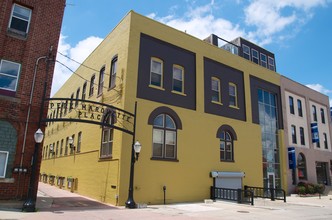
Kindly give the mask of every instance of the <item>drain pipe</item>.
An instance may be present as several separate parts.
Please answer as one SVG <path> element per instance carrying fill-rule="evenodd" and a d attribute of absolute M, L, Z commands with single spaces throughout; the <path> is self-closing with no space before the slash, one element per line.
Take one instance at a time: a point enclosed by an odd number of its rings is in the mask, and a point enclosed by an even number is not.
<path fill-rule="evenodd" d="M 163 188 L 164 198 L 164 206 L 166 203 L 166 186 L 164 184 Z"/>

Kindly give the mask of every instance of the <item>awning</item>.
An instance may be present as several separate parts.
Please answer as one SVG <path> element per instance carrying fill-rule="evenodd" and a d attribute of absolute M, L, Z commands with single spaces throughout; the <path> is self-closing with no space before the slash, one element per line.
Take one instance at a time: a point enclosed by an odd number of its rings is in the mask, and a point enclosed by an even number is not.
<path fill-rule="evenodd" d="M 233 178 L 235 177 L 240 178 L 245 177 L 245 173 L 243 172 L 223 172 L 215 171 L 211 171 L 211 176 L 214 178 L 218 177 L 219 178 Z"/>

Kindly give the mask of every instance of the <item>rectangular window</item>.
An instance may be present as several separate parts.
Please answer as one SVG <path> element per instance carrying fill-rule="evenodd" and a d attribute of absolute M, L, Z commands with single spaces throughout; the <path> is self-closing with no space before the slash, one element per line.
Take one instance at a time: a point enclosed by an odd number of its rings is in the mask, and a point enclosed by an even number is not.
<path fill-rule="evenodd" d="M 98 95 L 101 95 L 103 93 L 104 79 L 105 71 L 105 67 L 103 67 L 100 71 L 99 77 L 98 90 Z"/>
<path fill-rule="evenodd" d="M 183 82 L 184 84 L 183 78 L 184 72 L 184 68 L 180 66 L 176 65 L 174 65 L 173 68 L 173 91 L 179 92 L 182 93 L 184 92 L 184 87 Z"/>
<path fill-rule="evenodd" d="M 74 108 L 73 107 L 74 93 L 72 93 L 70 101 L 69 111 L 70 111 Z"/>
<path fill-rule="evenodd" d="M 73 154 L 74 152 L 74 147 L 75 135 L 72 135 L 72 141 L 73 139 L 72 145 L 68 146 L 70 147 L 70 154 Z"/>
<path fill-rule="evenodd" d="M 94 88 L 95 80 L 95 76 L 94 74 L 91 78 L 90 83 L 89 96 L 92 96 L 94 93 Z"/>
<path fill-rule="evenodd" d="M 68 105 L 68 100 L 66 100 L 64 107 L 64 115 L 68 114 L 67 113 Z"/>
<path fill-rule="evenodd" d="M 151 58 L 151 62 L 150 77 L 150 85 L 159 87 L 163 87 L 163 80 L 162 82 L 163 76 L 163 62 L 159 59 L 155 58 Z"/>
<path fill-rule="evenodd" d="M 298 99 L 297 101 L 298 111 L 298 115 L 301 117 L 303 117 L 302 103 L 301 100 Z"/>
<path fill-rule="evenodd" d="M 312 109 L 313 121 L 316 121 L 317 123 L 317 115 L 316 106 L 314 105 L 312 105 Z"/>
<path fill-rule="evenodd" d="M 80 132 L 78 133 L 77 142 L 76 151 L 79 152 L 81 151 L 81 146 L 82 132 Z"/>
<path fill-rule="evenodd" d="M 274 58 L 270 57 L 268 57 L 268 61 L 269 69 L 273 71 L 275 71 L 275 67 Z"/>
<path fill-rule="evenodd" d="M 68 149 L 69 145 L 68 147 L 69 143 L 69 137 L 66 137 L 66 142 L 64 155 L 67 155 L 68 153 Z"/>
<path fill-rule="evenodd" d="M 296 129 L 295 125 L 291 125 L 291 129 L 292 141 L 293 144 L 297 144 L 297 142 Z"/>
<path fill-rule="evenodd" d="M 236 107 L 238 106 L 237 101 L 237 88 L 235 84 L 231 83 L 229 83 L 229 106 L 233 106 Z"/>
<path fill-rule="evenodd" d="M 13 7 L 11 16 L 9 24 L 9 30 L 14 30 L 18 32 L 19 33 L 23 33 L 25 37 L 28 32 L 31 19 L 32 10 L 28 8 L 21 6 L 17 4 L 14 4 Z"/>
<path fill-rule="evenodd" d="M 325 133 L 323 133 L 324 141 L 324 148 L 327 149 L 328 149 L 328 147 L 327 134 Z"/>
<path fill-rule="evenodd" d="M 325 116 L 324 109 L 322 108 L 320 109 L 321 115 L 321 120 L 324 125 L 325 123 Z"/>
<path fill-rule="evenodd" d="M 155 157 L 162 158 L 163 156 L 164 137 L 164 130 L 158 129 L 153 129 L 153 157 Z"/>
<path fill-rule="evenodd" d="M 60 156 L 64 155 L 63 154 L 63 149 L 64 139 L 61 140 L 60 151 Z"/>
<path fill-rule="evenodd" d="M 82 100 L 85 100 L 86 98 L 86 91 L 87 83 L 86 81 L 83 85 L 82 94 Z"/>
<path fill-rule="evenodd" d="M 59 147 L 59 142 L 58 140 L 56 144 L 55 157 L 58 157 Z"/>
<path fill-rule="evenodd" d="M 76 92 L 76 96 L 75 107 L 79 106 L 78 105 L 78 101 L 80 94 L 80 88 L 78 88 Z"/>
<path fill-rule="evenodd" d="M 110 79 L 109 88 L 114 88 L 116 85 L 116 80 L 117 68 L 117 64 L 118 58 L 116 57 L 112 59 L 111 64 L 111 74 Z"/>
<path fill-rule="evenodd" d="M 211 82 L 212 98 L 212 102 L 216 102 L 220 103 L 222 102 L 221 98 L 221 94 L 220 81 L 219 79 L 212 77 Z"/>
<path fill-rule="evenodd" d="M 165 158 L 168 158 L 175 159 L 176 151 L 176 132 L 172 131 L 170 131 L 166 130 L 165 145 Z"/>
<path fill-rule="evenodd" d="M 255 64 L 259 64 L 259 58 L 258 54 L 259 54 L 257 50 L 253 49 L 252 50 L 252 62 L 257 63 Z"/>
<path fill-rule="evenodd" d="M 1 60 L 0 67 L 0 89 L 2 89 L 12 91 L 16 91 L 21 65 L 18 63 L 13 62 L 5 60 Z"/>
<path fill-rule="evenodd" d="M 266 55 L 261 53 L 260 56 L 261 62 L 261 66 L 262 66 L 266 68 L 267 66 L 267 59 Z"/>
<path fill-rule="evenodd" d="M 0 151 L 0 178 L 5 178 L 6 174 L 7 165 L 9 152 L 5 151 Z"/>
<path fill-rule="evenodd" d="M 101 158 L 110 157 L 112 156 L 113 138 L 113 129 L 107 128 L 103 130 L 102 143 L 100 155 Z"/>
<path fill-rule="evenodd" d="M 305 145 L 305 139 L 304 128 L 302 127 L 300 127 L 300 133 L 301 145 Z"/>
<path fill-rule="evenodd" d="M 289 101 L 290 113 L 293 114 L 294 114 L 294 104 L 293 97 L 289 96 Z"/>
<path fill-rule="evenodd" d="M 250 48 L 247 46 L 243 44 L 242 46 L 243 50 L 243 57 L 248 60 L 252 60 L 250 58 Z"/>

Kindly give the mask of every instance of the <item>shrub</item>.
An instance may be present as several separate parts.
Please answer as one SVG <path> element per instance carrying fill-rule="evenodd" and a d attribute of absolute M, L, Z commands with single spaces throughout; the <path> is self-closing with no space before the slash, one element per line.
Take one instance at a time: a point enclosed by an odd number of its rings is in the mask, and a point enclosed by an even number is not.
<path fill-rule="evenodd" d="M 306 194 L 306 188 L 303 186 L 298 186 L 297 189 L 298 194 L 302 195 Z"/>
<path fill-rule="evenodd" d="M 323 194 L 323 193 L 325 189 L 325 185 L 323 184 L 316 184 L 315 183 L 314 188 L 315 193 Z"/>
<path fill-rule="evenodd" d="M 314 185 L 312 184 L 308 184 L 305 191 L 306 191 L 307 194 L 314 194 L 315 192 Z"/>

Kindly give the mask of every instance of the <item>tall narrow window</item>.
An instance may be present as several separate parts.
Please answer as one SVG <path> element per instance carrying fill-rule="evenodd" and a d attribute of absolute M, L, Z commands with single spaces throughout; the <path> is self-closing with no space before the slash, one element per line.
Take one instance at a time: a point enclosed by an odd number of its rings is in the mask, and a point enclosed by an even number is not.
<path fill-rule="evenodd" d="M 5 178 L 6 176 L 6 172 L 7 168 L 8 158 L 9 152 L 7 151 L 0 151 L 0 178 Z"/>
<path fill-rule="evenodd" d="M 68 147 L 69 143 L 69 137 L 66 137 L 65 150 L 64 155 L 67 155 L 68 153 L 68 149 L 69 145 Z"/>
<path fill-rule="evenodd" d="M 173 91 L 179 92 L 182 93 L 184 92 L 184 68 L 181 66 L 177 65 L 173 65 L 173 83 L 172 87 Z"/>
<path fill-rule="evenodd" d="M 274 58 L 270 57 L 268 57 L 268 61 L 269 69 L 273 71 L 275 71 L 275 67 Z"/>
<path fill-rule="evenodd" d="M 80 88 L 78 88 L 76 92 L 76 96 L 75 107 L 79 106 L 78 105 L 78 101 L 80 94 Z"/>
<path fill-rule="evenodd" d="M 74 94 L 73 92 L 70 99 L 70 103 L 69 110 L 70 112 L 73 108 Z"/>
<path fill-rule="evenodd" d="M 298 111 L 298 115 L 301 117 L 303 117 L 302 103 L 301 100 L 298 99 L 297 101 Z"/>
<path fill-rule="evenodd" d="M 266 55 L 261 53 L 260 56 L 261 62 L 261 66 L 266 67 L 267 67 L 267 59 Z"/>
<path fill-rule="evenodd" d="M 74 147 L 73 147 L 75 139 L 75 135 L 73 133 L 72 137 L 73 143 L 72 141 L 73 145 L 68 147 L 70 147 L 70 154 L 73 154 L 74 152 Z"/>
<path fill-rule="evenodd" d="M 9 29 L 11 30 L 15 30 L 24 34 L 25 37 L 27 32 L 28 33 L 31 17 L 32 11 L 31 9 L 21 6 L 17 4 L 14 4 L 13 7 L 9 25 Z"/>
<path fill-rule="evenodd" d="M 307 179 L 306 162 L 305 156 L 304 156 L 301 152 L 298 156 L 297 160 L 298 176 L 300 180 L 305 180 Z"/>
<path fill-rule="evenodd" d="M 314 105 L 312 105 L 312 109 L 313 121 L 317 121 L 317 113 L 316 106 Z"/>
<path fill-rule="evenodd" d="M 321 120 L 324 125 L 325 123 L 325 115 L 324 110 L 322 107 L 320 110 L 321 116 Z"/>
<path fill-rule="evenodd" d="M 222 102 L 221 98 L 221 94 L 220 81 L 219 79 L 212 77 L 211 80 L 211 85 L 212 95 L 211 99 L 212 97 L 212 102 L 222 103 L 220 102 Z"/>
<path fill-rule="evenodd" d="M 102 139 L 100 155 L 101 158 L 107 158 L 112 157 L 113 141 L 114 129 L 106 126 L 103 127 L 102 135 Z M 111 115 L 107 116 L 106 122 L 107 124 L 111 124 L 112 117 L 110 116 Z"/>
<path fill-rule="evenodd" d="M 328 147 L 327 134 L 325 133 L 323 133 L 324 141 L 324 148 L 327 149 L 328 149 Z"/>
<path fill-rule="evenodd" d="M 243 57 L 248 60 L 252 60 L 250 58 L 250 48 L 247 46 L 243 44 L 242 46 L 243 52 Z"/>
<path fill-rule="evenodd" d="M 296 126 L 295 125 L 291 125 L 291 129 L 292 141 L 293 144 L 297 144 L 296 128 Z"/>
<path fill-rule="evenodd" d="M 60 156 L 64 155 L 63 154 L 63 149 L 64 139 L 61 140 L 60 149 Z"/>
<path fill-rule="evenodd" d="M 18 81 L 21 65 L 18 63 L 13 62 L 5 60 L 1 60 L 0 65 L 0 89 L 2 89 L 12 91 L 16 91 L 17 87 Z"/>
<path fill-rule="evenodd" d="M 290 113 L 293 114 L 294 114 L 294 102 L 293 97 L 289 96 L 289 101 Z"/>
<path fill-rule="evenodd" d="M 305 145 L 305 139 L 304 128 L 302 127 L 300 127 L 300 137 L 301 145 Z"/>
<path fill-rule="evenodd" d="M 95 80 L 95 76 L 94 74 L 91 78 L 90 83 L 89 96 L 92 96 L 94 93 L 94 88 Z"/>
<path fill-rule="evenodd" d="M 87 83 L 86 81 L 83 85 L 82 92 L 82 100 L 85 100 L 86 98 L 86 91 Z"/>
<path fill-rule="evenodd" d="M 118 58 L 117 56 L 113 58 L 111 62 L 111 69 L 110 73 L 111 73 L 109 85 L 109 88 L 114 88 L 116 86 L 116 82 L 117 68 L 117 64 Z"/>
<path fill-rule="evenodd" d="M 229 132 L 223 131 L 220 135 L 220 160 L 223 161 L 234 161 L 233 156 L 233 141 Z"/>
<path fill-rule="evenodd" d="M 258 54 L 259 54 L 257 50 L 253 49 L 252 50 L 252 62 L 257 63 L 255 64 L 259 64 L 259 58 Z"/>
<path fill-rule="evenodd" d="M 237 88 L 235 84 L 231 83 L 229 83 L 229 106 L 238 107 L 237 98 Z"/>
<path fill-rule="evenodd" d="M 79 132 L 78 135 L 77 140 L 76 151 L 79 152 L 81 151 L 81 146 L 82 132 Z"/>
<path fill-rule="evenodd" d="M 177 149 L 177 129 L 174 121 L 169 115 L 165 114 L 160 114 L 154 119 L 153 128 L 153 144 L 152 157 L 158 159 L 158 158 L 163 159 L 176 159 Z"/>
<path fill-rule="evenodd" d="M 59 141 L 57 141 L 56 146 L 55 153 L 55 157 L 58 157 L 59 149 Z"/>
<path fill-rule="evenodd" d="M 157 58 L 152 57 L 151 60 L 150 78 L 150 85 L 159 87 L 163 87 L 163 64 L 162 60 L 161 60 Z"/>
<path fill-rule="evenodd" d="M 104 79 L 105 71 L 105 67 L 101 68 L 99 76 L 98 91 L 98 95 L 101 95 L 103 93 Z"/>

